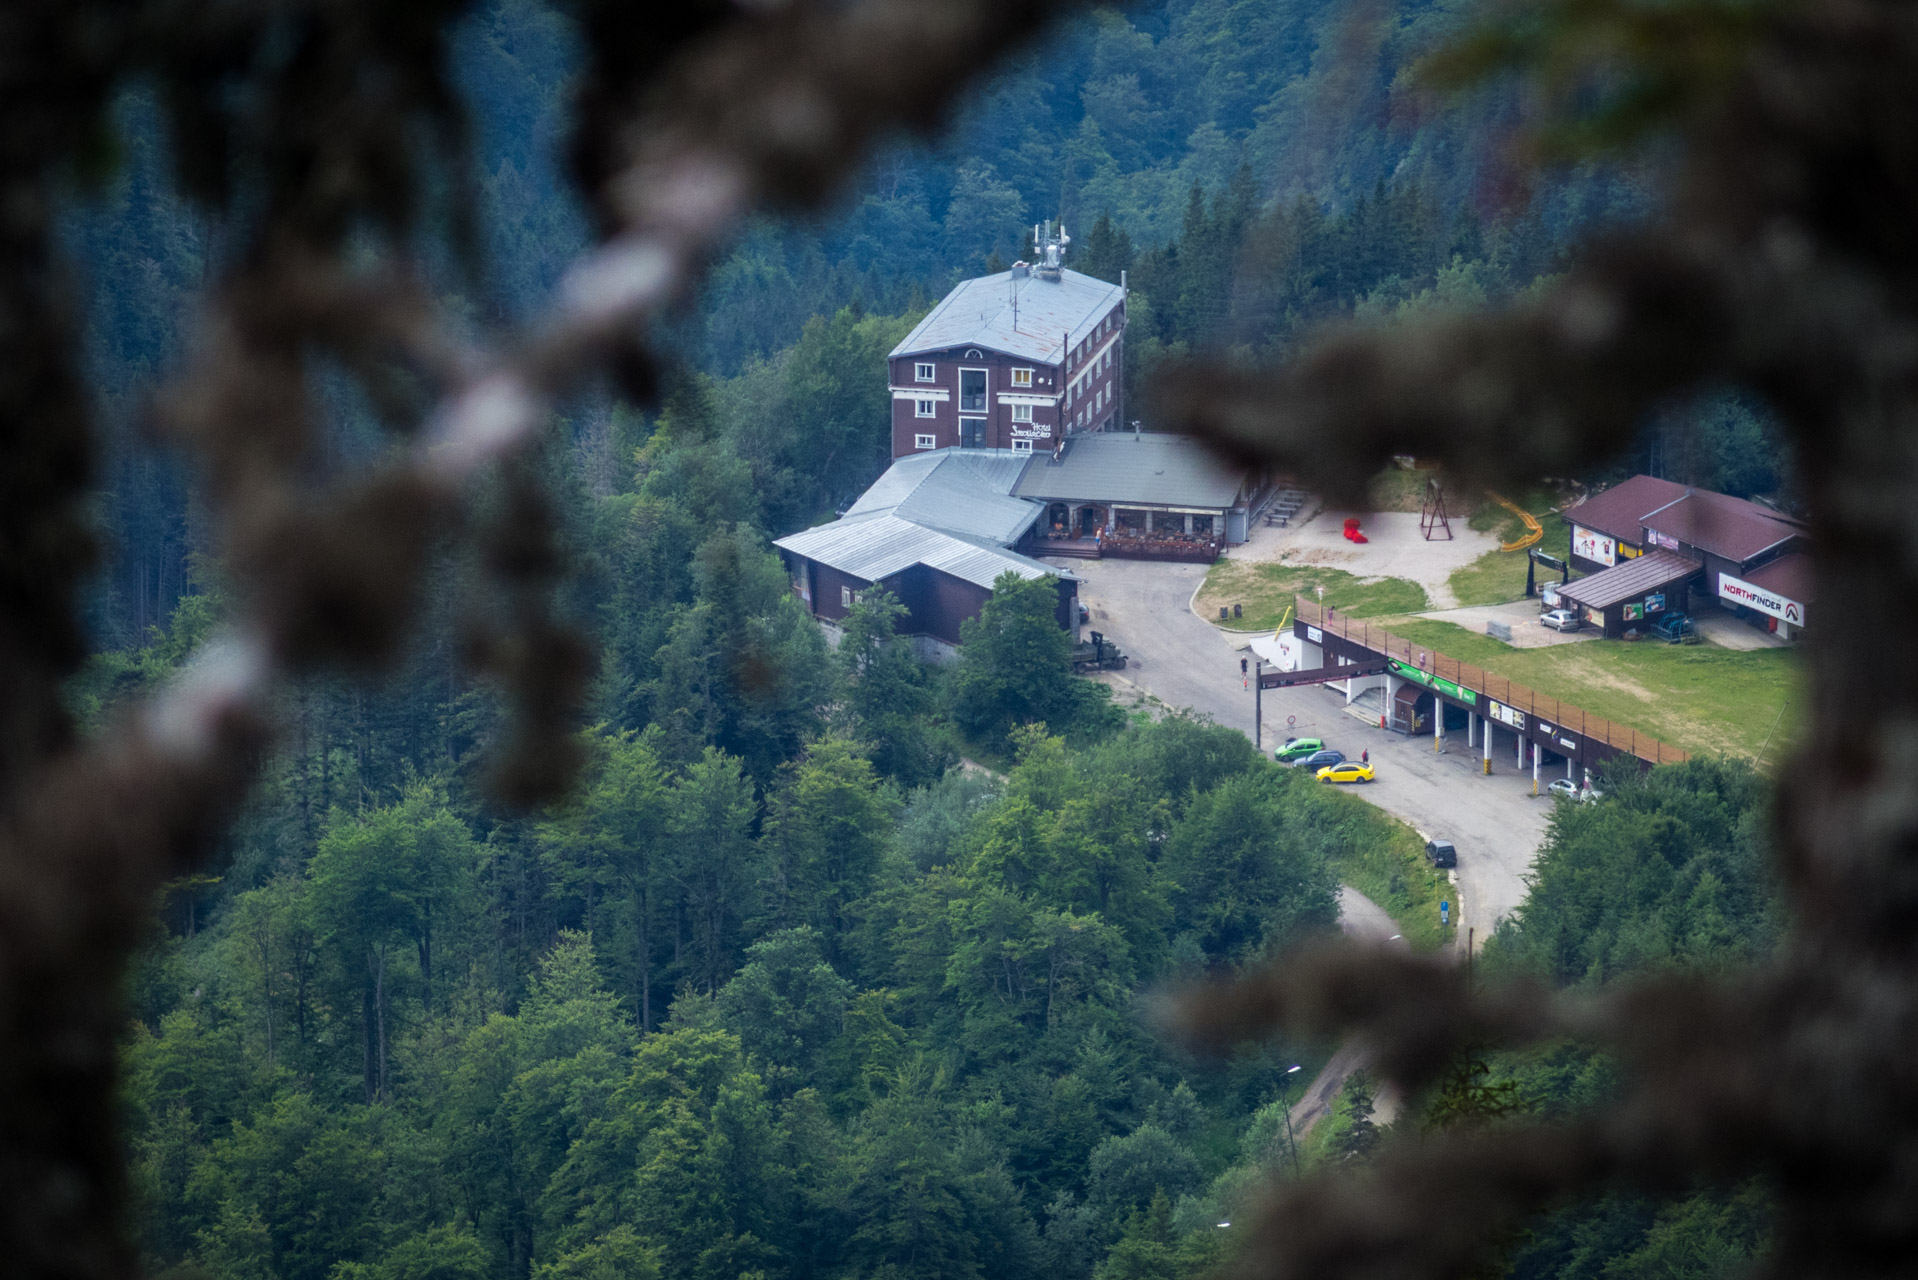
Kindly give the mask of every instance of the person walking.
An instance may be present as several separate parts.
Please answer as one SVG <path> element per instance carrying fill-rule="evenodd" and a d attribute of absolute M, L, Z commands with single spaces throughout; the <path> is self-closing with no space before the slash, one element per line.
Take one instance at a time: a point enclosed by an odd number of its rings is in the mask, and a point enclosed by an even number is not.
<path fill-rule="evenodd" d="M 1362 750 L 1361 763 L 1369 765 L 1369 749 Z"/>

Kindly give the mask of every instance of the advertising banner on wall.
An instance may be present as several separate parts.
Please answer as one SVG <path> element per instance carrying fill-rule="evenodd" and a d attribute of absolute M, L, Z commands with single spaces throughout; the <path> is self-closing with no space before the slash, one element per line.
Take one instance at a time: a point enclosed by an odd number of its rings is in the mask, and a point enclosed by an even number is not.
<path fill-rule="evenodd" d="M 1477 705 L 1477 692 L 1395 659 L 1390 659 L 1389 664 L 1392 671 L 1402 678 L 1425 685 L 1469 706 Z"/>
<path fill-rule="evenodd" d="M 1574 524 L 1572 534 L 1572 549 L 1575 556 L 1610 567 L 1616 563 L 1616 547 L 1614 539 Z"/>
<path fill-rule="evenodd" d="M 1804 626 L 1805 606 L 1799 602 L 1725 574 L 1720 574 L 1718 594 L 1722 598 L 1777 618 L 1795 626 Z"/>

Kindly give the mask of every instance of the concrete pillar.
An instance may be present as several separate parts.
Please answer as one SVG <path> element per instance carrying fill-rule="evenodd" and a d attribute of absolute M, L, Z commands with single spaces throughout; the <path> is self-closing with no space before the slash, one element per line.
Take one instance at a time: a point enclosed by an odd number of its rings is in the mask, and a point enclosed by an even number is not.
<path fill-rule="evenodd" d="M 1189 536 L 1192 532 L 1192 516 L 1189 513 L 1182 515 L 1183 527 L 1183 533 Z"/>
<path fill-rule="evenodd" d="M 1517 738 L 1515 763 L 1517 768 L 1523 769 L 1525 761 L 1525 755 L 1526 739 L 1523 733 L 1519 731 Z"/>
<path fill-rule="evenodd" d="M 1443 740 L 1444 704 L 1436 692 L 1433 696 L 1433 738 L 1435 755 L 1443 752 Z"/>
<path fill-rule="evenodd" d="M 1540 784 L 1540 772 L 1542 757 L 1542 752 L 1538 744 L 1532 743 L 1532 767 L 1533 785 L 1532 794 L 1535 796 L 1539 794 Z"/>
<path fill-rule="evenodd" d="M 1144 512 L 1144 531 L 1149 534 L 1154 531 L 1154 513 L 1149 509 Z"/>
<path fill-rule="evenodd" d="M 1468 748 L 1477 746 L 1476 736 L 1479 720 L 1479 716 L 1474 712 L 1468 712 L 1467 721 L 1467 744 Z"/>
<path fill-rule="evenodd" d="M 1492 771 L 1491 751 L 1493 734 L 1491 727 L 1491 720 L 1487 718 L 1481 722 L 1481 731 L 1483 762 L 1483 773 L 1489 777 Z"/>
<path fill-rule="evenodd" d="M 1574 778 L 1574 773 L 1575 763 L 1573 758 L 1569 756 L 1566 759 L 1566 777 L 1569 781 Z"/>

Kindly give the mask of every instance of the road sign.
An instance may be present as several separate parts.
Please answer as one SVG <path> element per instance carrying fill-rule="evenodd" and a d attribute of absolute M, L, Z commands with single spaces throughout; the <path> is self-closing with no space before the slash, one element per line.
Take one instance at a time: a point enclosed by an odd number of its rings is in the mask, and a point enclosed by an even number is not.
<path fill-rule="evenodd" d="M 1450 905 L 1449 901 L 1441 901 L 1439 905 L 1442 925 L 1448 923 Z"/>
<path fill-rule="evenodd" d="M 1296 726 L 1296 715 L 1288 715 L 1286 721 L 1288 729 Z"/>

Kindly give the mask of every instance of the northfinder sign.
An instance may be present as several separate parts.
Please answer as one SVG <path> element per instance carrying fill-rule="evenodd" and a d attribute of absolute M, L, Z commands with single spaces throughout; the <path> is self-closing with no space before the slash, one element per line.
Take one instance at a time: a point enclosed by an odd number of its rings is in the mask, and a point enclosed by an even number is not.
<path fill-rule="evenodd" d="M 1720 597 L 1769 615 L 1795 626 L 1804 626 L 1805 605 L 1726 574 L 1720 574 L 1718 593 Z"/>

